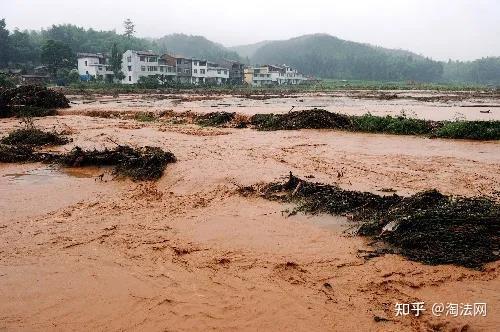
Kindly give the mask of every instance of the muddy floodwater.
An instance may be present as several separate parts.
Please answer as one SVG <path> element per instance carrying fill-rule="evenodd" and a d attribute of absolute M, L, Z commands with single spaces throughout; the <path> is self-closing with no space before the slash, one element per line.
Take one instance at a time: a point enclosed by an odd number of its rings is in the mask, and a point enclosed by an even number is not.
<path fill-rule="evenodd" d="M 239 187 L 280 180 L 291 171 L 298 176 L 351 189 L 406 195 L 433 188 L 450 195 L 485 196 L 500 202 L 500 142 L 434 139 L 424 137 L 353 133 L 331 130 L 307 130 L 262 132 L 250 129 L 216 128 L 157 121 L 152 122 L 85 116 L 86 111 L 112 112 L 125 109 L 135 111 L 232 111 L 246 114 L 279 112 L 316 107 L 351 114 L 399 114 L 402 110 L 421 118 L 440 120 L 456 118 L 500 120 L 500 101 L 492 96 L 486 98 L 455 93 L 459 96 L 425 101 L 415 99 L 436 93 L 398 91 L 396 99 L 382 100 L 353 92 L 330 95 L 298 95 L 258 100 L 234 96 L 165 96 L 137 95 L 70 97 L 73 106 L 57 116 L 35 119 L 37 128 L 69 132 L 73 142 L 50 150 L 66 151 L 75 146 L 100 149 L 117 145 L 156 146 L 174 153 L 177 159 L 157 182 L 138 182 L 115 178 L 109 168 L 67 168 L 41 164 L 0 164 L 0 328 L 7 330 L 32 330 L 270 331 L 497 331 L 500 324 L 500 262 L 492 262 L 479 271 L 451 265 L 428 266 L 392 254 L 369 259 L 370 240 L 352 234 L 356 225 L 346 218 L 321 215 L 288 214 L 293 206 L 239 194 Z M 488 303 L 487 316 L 433 316 L 430 309 L 433 303 L 477 303 Z M 394 315 L 396 303 L 424 302 L 427 310 L 419 317 Z M 21 126 L 17 119 L 0 119 L 0 135 Z"/>
<path fill-rule="evenodd" d="M 500 93 L 484 94 L 468 92 L 391 91 L 383 92 L 349 91 L 347 92 L 317 93 L 262 96 L 256 95 L 250 98 L 243 96 L 221 95 L 171 94 L 128 95 L 108 96 L 104 95 L 94 96 L 70 96 L 74 107 L 68 112 L 96 110 L 128 110 L 157 111 L 171 109 L 179 112 L 188 111 L 203 113 L 218 111 L 235 112 L 247 115 L 251 115 L 259 113 L 285 113 L 291 110 L 305 110 L 315 108 L 352 115 L 360 115 L 368 113 L 381 116 L 388 115 L 396 116 L 404 114 L 410 117 L 432 120 L 453 120 L 457 119 L 478 120 L 500 120 Z"/>

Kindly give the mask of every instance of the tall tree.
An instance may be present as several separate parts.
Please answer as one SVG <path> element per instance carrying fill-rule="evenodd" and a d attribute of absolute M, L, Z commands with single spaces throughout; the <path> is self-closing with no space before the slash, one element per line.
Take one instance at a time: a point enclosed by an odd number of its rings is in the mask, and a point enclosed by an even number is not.
<path fill-rule="evenodd" d="M 10 35 L 10 44 L 11 48 L 10 57 L 10 62 L 20 64 L 29 64 L 27 63 L 35 64 L 39 63 L 40 57 L 40 47 L 32 39 L 28 31 L 22 31 L 15 29 Z"/>
<path fill-rule="evenodd" d="M 128 37 L 129 38 L 133 37 L 133 36 L 135 32 L 135 25 L 130 18 L 128 18 L 124 21 L 123 25 L 124 24 L 125 31 L 124 35 Z"/>
<path fill-rule="evenodd" d="M 113 71 L 115 80 L 116 79 L 121 80 L 125 77 L 121 69 L 122 69 L 122 53 L 119 51 L 116 43 L 114 43 L 111 50 L 110 65 L 112 71 Z"/>
<path fill-rule="evenodd" d="M 72 51 L 70 47 L 63 43 L 58 41 L 51 40 L 47 40 L 41 47 L 41 62 L 46 65 L 51 73 L 55 76 L 58 70 L 65 68 L 70 68 L 74 67 L 74 56 Z"/>
<path fill-rule="evenodd" d="M 10 49 L 10 43 L 9 32 L 6 28 L 6 24 L 5 19 L 1 19 L 0 22 L 0 68 L 6 67 L 8 64 Z"/>

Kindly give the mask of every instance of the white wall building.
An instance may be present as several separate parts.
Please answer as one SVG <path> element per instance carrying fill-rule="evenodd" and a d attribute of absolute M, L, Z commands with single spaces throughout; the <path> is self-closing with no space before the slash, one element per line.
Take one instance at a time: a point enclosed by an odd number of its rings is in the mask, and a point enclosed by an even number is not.
<path fill-rule="evenodd" d="M 93 79 L 105 79 L 107 74 L 112 76 L 113 72 L 109 70 L 109 65 L 106 64 L 106 59 L 105 55 L 98 53 L 95 54 L 91 53 L 77 53 L 78 61 L 78 71 L 82 81 L 87 81 Z"/>
<path fill-rule="evenodd" d="M 192 64 L 191 83 L 194 84 L 202 84 L 206 82 L 208 68 L 208 64 L 206 60 L 192 59 L 191 60 Z"/>
<path fill-rule="evenodd" d="M 229 79 L 229 69 L 214 63 L 208 63 L 207 73 L 207 77 L 206 79 L 207 83 L 216 84 L 224 84 L 228 83 Z"/>
<path fill-rule="evenodd" d="M 299 84 L 305 81 L 307 79 L 296 70 L 290 67 L 285 65 L 281 66 L 269 65 L 265 65 L 257 67 L 249 68 L 245 69 L 245 82 L 252 85 L 256 86 L 275 85 L 292 85 Z"/>
<path fill-rule="evenodd" d="M 122 71 L 125 76 L 122 83 L 129 84 L 136 84 L 140 77 L 146 76 L 161 75 L 172 78 L 176 76 L 176 72 L 174 67 L 168 64 L 163 60 L 159 58 L 159 55 L 149 51 L 140 51 L 128 50 L 123 54 L 122 65 Z"/>

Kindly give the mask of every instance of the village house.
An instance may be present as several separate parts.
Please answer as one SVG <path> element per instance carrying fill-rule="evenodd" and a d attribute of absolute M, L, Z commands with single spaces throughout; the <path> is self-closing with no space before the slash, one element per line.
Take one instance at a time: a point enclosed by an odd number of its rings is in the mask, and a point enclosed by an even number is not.
<path fill-rule="evenodd" d="M 123 54 L 122 65 L 122 71 L 125 76 L 122 83 L 129 84 L 135 84 L 139 82 L 140 77 L 157 75 L 162 76 L 168 80 L 173 80 L 176 76 L 175 66 L 168 64 L 166 60 L 162 58 L 157 54 L 151 51 L 140 51 L 128 50 Z"/>
<path fill-rule="evenodd" d="M 213 63 L 208 63 L 207 72 L 207 76 L 206 81 L 207 83 L 220 85 L 221 84 L 227 84 L 229 80 L 229 69 L 221 66 L 219 64 Z"/>
<path fill-rule="evenodd" d="M 303 75 L 296 70 L 286 65 L 279 66 L 275 65 L 260 65 L 262 66 L 246 68 L 244 71 L 245 81 L 248 84 L 255 86 L 280 85 L 292 85 L 299 84 L 303 83 L 306 79 Z"/>
<path fill-rule="evenodd" d="M 202 84 L 206 83 L 215 84 L 226 84 L 229 79 L 229 69 L 208 61 L 194 58 L 188 58 L 166 54 L 161 57 L 168 63 L 176 66 L 176 69 L 178 82 L 186 84 Z"/>
<path fill-rule="evenodd" d="M 244 64 L 243 64 L 238 61 L 237 61 L 225 59 L 221 62 L 221 66 L 226 68 L 229 69 L 229 79 L 228 83 L 232 85 L 239 85 L 243 84 L 244 80 Z"/>
<path fill-rule="evenodd" d="M 92 79 L 104 79 L 108 78 L 113 75 L 113 72 L 109 70 L 109 66 L 107 63 L 105 55 L 100 53 L 77 53 L 78 63 L 78 70 L 80 77 L 81 81 L 88 81 Z"/>
<path fill-rule="evenodd" d="M 288 65 L 263 65 L 255 67 L 245 68 L 243 64 L 237 61 L 224 60 L 219 63 L 210 62 L 206 60 L 166 54 L 160 55 L 150 51 L 142 51 L 128 50 L 123 54 L 122 63 L 122 71 L 124 75 L 122 83 L 127 84 L 137 84 L 141 77 L 152 76 L 157 76 L 163 81 L 173 81 L 185 84 L 231 84 L 236 85 L 246 83 L 255 86 L 282 85 L 294 85 L 304 83 L 307 79 L 300 73 Z M 110 69 L 107 57 L 103 54 L 78 53 L 78 71 L 82 80 L 87 81 L 93 79 L 110 79 L 114 76 Z"/>

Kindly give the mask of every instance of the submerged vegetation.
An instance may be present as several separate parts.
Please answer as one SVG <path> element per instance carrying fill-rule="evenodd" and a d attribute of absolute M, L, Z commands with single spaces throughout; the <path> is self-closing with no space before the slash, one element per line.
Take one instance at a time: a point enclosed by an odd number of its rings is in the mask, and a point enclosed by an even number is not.
<path fill-rule="evenodd" d="M 54 132 L 48 132 L 35 128 L 21 128 L 23 129 L 18 129 L 11 132 L 5 137 L 0 140 L 1 144 L 16 145 L 45 146 L 46 145 L 63 145 L 69 142 L 70 140 Z"/>
<path fill-rule="evenodd" d="M 12 88 L 0 88 L 0 117 L 28 117 L 47 116 L 56 114 L 55 108 L 69 108 L 69 102 L 63 93 L 44 87 L 33 85 L 26 85 Z"/>
<path fill-rule="evenodd" d="M 118 145 L 115 149 L 93 150 L 84 150 L 77 146 L 67 153 L 40 152 L 34 149 L 39 146 L 67 144 L 70 140 L 54 132 L 46 132 L 36 128 L 32 124 L 24 128 L 16 130 L 0 140 L 0 162 L 12 163 L 17 162 L 45 162 L 58 164 L 69 167 L 100 166 L 115 166 L 114 173 L 118 176 L 128 177 L 136 181 L 160 179 L 168 163 L 172 163 L 177 160 L 171 152 L 167 152 L 157 147 L 149 147 L 136 148 Z"/>
<path fill-rule="evenodd" d="M 435 121 L 410 118 L 403 115 L 394 117 L 389 115 L 383 117 L 367 114 L 360 116 L 347 115 L 329 112 L 321 109 L 313 109 L 301 111 L 294 111 L 283 114 L 257 114 L 251 117 L 250 122 L 257 130 L 282 130 L 305 129 L 338 129 L 357 132 L 384 133 L 403 135 L 426 135 L 430 137 L 454 138 L 461 139 L 494 140 L 500 139 L 500 121 L 465 121 L 461 120 L 449 121 Z"/>
<path fill-rule="evenodd" d="M 196 123 L 203 126 L 220 126 L 228 123 L 232 121 L 235 117 L 236 113 L 220 112 L 210 112 L 210 113 L 199 115 L 196 119 Z"/>
<path fill-rule="evenodd" d="M 114 174 L 118 176 L 128 177 L 135 181 L 156 180 L 162 176 L 167 164 L 175 162 L 177 158 L 170 152 L 166 152 L 159 148 L 147 146 L 142 148 L 134 148 L 127 146 L 119 146 L 115 149 L 93 150 L 84 150 L 77 146 L 67 153 L 61 153 L 39 152 L 34 150 L 31 146 L 25 145 L 14 145 L 0 144 L 0 162 L 12 163 L 13 162 L 44 162 L 58 164 L 69 167 L 100 166 L 115 166 Z"/>
<path fill-rule="evenodd" d="M 127 146 L 119 146 L 114 149 L 106 149 L 102 151 L 95 150 L 89 151 L 84 150 L 79 147 L 75 147 L 68 153 L 55 156 L 52 159 L 56 162 L 69 167 L 98 166 L 115 166 L 115 174 L 131 178 L 135 181 L 148 180 L 154 180 L 158 179 L 162 176 L 167 164 L 175 162 L 177 158 L 170 152 L 166 152 L 159 148 L 147 146 L 142 148 L 134 148 Z"/>
<path fill-rule="evenodd" d="M 480 268 L 486 263 L 500 259 L 499 253 L 500 233 L 500 205 L 486 198 L 467 198 L 446 196 L 434 190 L 419 193 L 405 198 L 394 194 L 390 196 L 379 196 L 372 193 L 344 190 L 337 186 L 305 181 L 291 174 L 285 183 L 271 183 L 257 190 L 262 196 L 268 199 L 297 203 L 295 212 L 314 213 L 324 213 L 347 216 L 360 223 L 358 234 L 373 237 L 389 245 L 383 252 L 388 253 L 398 253 L 412 260 L 430 264 L 453 264 L 473 268 Z M 253 188 L 245 188 L 241 192 L 256 190 Z"/>

